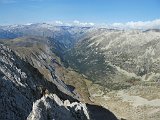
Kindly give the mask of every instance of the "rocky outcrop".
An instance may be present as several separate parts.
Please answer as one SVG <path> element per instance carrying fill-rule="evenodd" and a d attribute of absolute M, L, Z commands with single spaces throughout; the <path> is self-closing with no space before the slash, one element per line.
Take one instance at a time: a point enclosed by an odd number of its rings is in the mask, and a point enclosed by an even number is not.
<path fill-rule="evenodd" d="M 33 107 L 32 111 L 28 117 L 27 119 L 30 120 L 47 120 L 47 119 L 51 120 L 55 119 L 56 120 L 85 120 L 90 119 L 89 116 L 88 111 L 87 113 L 87 108 L 85 104 L 75 102 L 71 103 L 67 100 L 63 102 L 63 101 L 59 99 L 57 95 L 53 94 L 49 94 L 44 96 L 40 99 L 36 101 L 33 105 Z"/>

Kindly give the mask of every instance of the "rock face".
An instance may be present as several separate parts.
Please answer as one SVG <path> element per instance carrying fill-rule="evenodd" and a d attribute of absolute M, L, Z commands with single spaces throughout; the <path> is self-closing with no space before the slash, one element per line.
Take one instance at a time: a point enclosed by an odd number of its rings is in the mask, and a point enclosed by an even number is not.
<path fill-rule="evenodd" d="M 94 114 L 99 112 L 98 108 L 94 110 L 90 109 L 90 105 L 81 103 L 73 97 L 75 95 L 68 89 L 64 88 L 64 91 L 61 91 L 53 81 L 48 81 L 38 70 L 18 56 L 17 54 L 7 47 L 1 44 L 0 45 L 0 107 L 0 119 L 5 120 L 26 120 L 24 119 L 33 120 L 54 120 L 52 119 L 59 120 L 79 120 L 96 119 L 100 118 L 97 115 L 104 116 L 106 115 L 109 116 L 109 120 L 116 120 L 117 118 L 110 112 L 106 110 L 104 113 L 100 113 L 96 115 Z M 96 108 L 100 106 L 93 105 L 93 108 Z M 55 80 L 59 80 L 58 78 Z M 59 85 L 62 87 L 64 86 Z"/>
<path fill-rule="evenodd" d="M 0 81 L 0 86 L 1 84 L 0 91 L 0 97 L 1 95 L 0 104 L 1 108 L 0 109 L 1 115 L 0 113 L 0 118 L 2 119 L 6 119 L 6 120 L 11 118 L 14 119 L 25 119 L 28 115 L 30 112 L 32 108 L 32 102 L 36 100 L 38 98 L 40 98 L 40 92 L 36 92 L 36 86 L 35 82 L 38 83 L 40 77 L 37 79 L 38 81 L 33 81 L 35 80 L 31 74 L 31 72 L 24 67 L 26 67 L 24 63 L 8 48 L 2 45 L 0 45 L 0 51 L 1 49 L 0 56 Z M 23 70 L 21 69 L 19 68 L 23 68 Z M 36 75 L 36 70 L 35 73 Z M 25 73 L 27 72 L 28 74 Z"/>

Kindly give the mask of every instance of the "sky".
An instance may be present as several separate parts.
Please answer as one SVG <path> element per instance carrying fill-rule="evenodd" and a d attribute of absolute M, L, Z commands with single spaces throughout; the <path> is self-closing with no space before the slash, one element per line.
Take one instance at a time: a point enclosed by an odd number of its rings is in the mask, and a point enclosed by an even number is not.
<path fill-rule="evenodd" d="M 145 24 L 150 22 L 150 25 L 152 21 L 160 24 L 160 0 L 0 0 L 0 25 L 17 24 L 35 23 L 40 22 L 48 22 L 55 21 L 60 24 L 63 22 L 69 22 L 73 21 L 75 23 L 79 24 L 79 23 L 83 24 L 88 23 L 92 25 L 93 23 L 96 24 L 101 24 L 105 23 L 108 24 L 112 24 L 116 26 L 121 26 L 125 25 L 130 24 L 134 25 L 136 23 L 141 24 L 141 22 L 145 22 L 145 23 L 142 24 Z"/>

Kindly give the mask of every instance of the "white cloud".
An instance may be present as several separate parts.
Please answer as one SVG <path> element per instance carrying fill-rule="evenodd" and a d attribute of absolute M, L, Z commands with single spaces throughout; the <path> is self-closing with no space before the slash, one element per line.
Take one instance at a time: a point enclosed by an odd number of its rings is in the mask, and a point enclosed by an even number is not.
<path fill-rule="evenodd" d="M 122 23 L 114 23 L 110 26 L 116 27 L 120 27 L 120 28 L 124 26 L 124 24 Z"/>
<path fill-rule="evenodd" d="M 91 22 L 87 24 L 90 24 L 88 25 L 94 26 L 96 24 Z"/>
<path fill-rule="evenodd" d="M 73 23 L 73 25 L 78 26 L 94 26 L 95 24 L 96 23 L 88 22 L 81 22 L 77 20 L 74 20 Z"/>
<path fill-rule="evenodd" d="M 57 20 L 58 21 L 46 22 L 48 23 L 56 25 L 60 25 L 61 27 L 61 25 L 68 26 L 80 26 L 84 27 L 91 26 L 95 26 L 95 23 L 89 22 L 81 22 L 77 20 L 76 20 L 69 22 L 64 22 Z"/>
<path fill-rule="evenodd" d="M 34 23 L 25 23 L 27 24 L 23 24 L 26 25 L 32 25 Z"/>
<path fill-rule="evenodd" d="M 59 25 L 63 25 L 63 22 L 61 21 L 55 21 L 55 23 Z"/>
<path fill-rule="evenodd" d="M 144 21 L 132 22 L 134 21 L 123 23 L 111 23 L 113 24 L 99 23 L 100 24 L 96 23 L 97 24 L 90 22 L 81 22 L 77 20 L 75 20 L 71 22 L 63 22 L 58 20 L 53 22 L 48 22 L 56 25 L 72 26 L 76 26 L 89 27 L 102 27 L 109 28 L 113 29 L 111 28 L 122 29 L 160 29 L 160 19 L 155 19 L 157 20 L 149 21 Z"/>
<path fill-rule="evenodd" d="M 114 27 L 124 29 L 160 29 L 160 19 L 155 19 L 157 20 L 149 21 L 143 21 L 133 22 L 133 21 L 125 23 L 115 23 L 111 24 L 111 27 Z"/>
<path fill-rule="evenodd" d="M 76 24 L 80 24 L 80 21 L 76 20 L 74 20 L 73 23 Z"/>

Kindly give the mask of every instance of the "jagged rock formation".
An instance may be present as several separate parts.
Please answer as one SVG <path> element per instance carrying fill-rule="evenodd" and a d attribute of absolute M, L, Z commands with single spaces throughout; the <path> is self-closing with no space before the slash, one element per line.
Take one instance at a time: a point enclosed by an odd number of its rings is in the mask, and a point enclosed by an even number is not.
<path fill-rule="evenodd" d="M 75 95 L 70 91 L 68 91 L 69 89 L 64 88 L 64 89 L 63 93 L 60 89 L 58 89 L 54 82 L 46 80 L 44 77 L 38 70 L 18 56 L 12 50 L 5 46 L 1 44 L 0 45 L 0 107 L 0 119 L 7 120 L 26 120 L 24 119 L 33 120 L 43 120 L 47 119 L 49 120 L 53 119 L 57 120 L 61 120 L 65 119 L 72 120 L 98 119 L 98 116 L 93 114 L 96 114 L 92 111 L 94 110 L 90 110 L 90 105 L 86 105 L 78 102 L 79 101 L 72 97 Z M 112 119 L 115 120 L 118 119 L 110 112 L 106 110 L 105 113 L 100 113 L 100 116 L 110 116 L 108 117 Z M 98 106 L 93 105 L 94 108 L 97 108 Z M 98 110 L 95 109 L 95 110 L 98 114 Z M 97 117 L 93 117 L 93 115 L 95 116 Z"/>
<path fill-rule="evenodd" d="M 73 120 L 77 119 L 82 120 L 86 120 L 90 119 L 89 116 L 86 105 L 81 103 L 76 103 L 78 102 L 71 103 L 67 100 L 63 102 L 63 101 L 59 99 L 57 95 L 53 94 L 49 94 L 44 96 L 40 99 L 36 101 L 33 105 L 32 111 L 28 117 L 27 120 L 54 120 L 52 119 L 61 120 Z"/>

